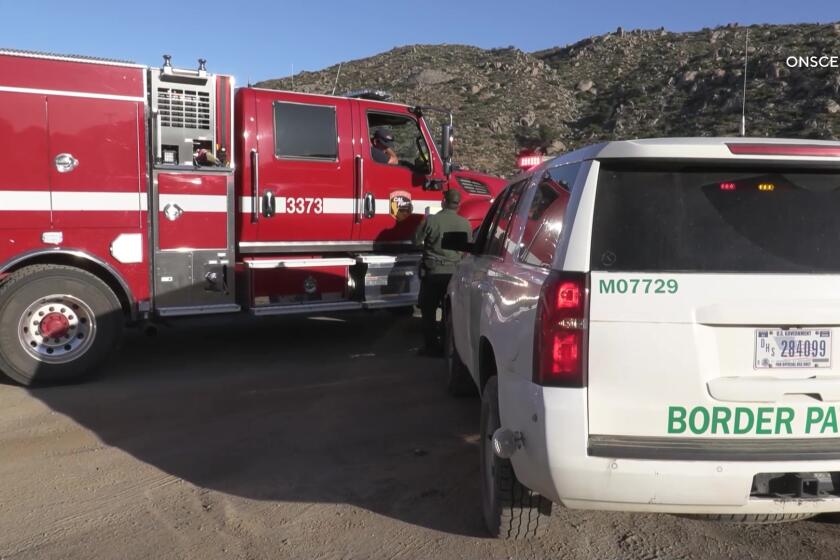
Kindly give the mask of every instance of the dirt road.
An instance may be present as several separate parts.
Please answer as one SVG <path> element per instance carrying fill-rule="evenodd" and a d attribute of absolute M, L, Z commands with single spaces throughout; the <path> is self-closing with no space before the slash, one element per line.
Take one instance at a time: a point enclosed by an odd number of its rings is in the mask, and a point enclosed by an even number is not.
<path fill-rule="evenodd" d="M 716 524 L 668 516 L 556 511 L 550 535 L 530 543 L 507 543 L 485 538 L 479 507 L 477 434 L 478 400 L 453 400 L 444 393 L 442 365 L 433 359 L 415 357 L 418 321 L 379 312 L 332 318 L 267 319 L 243 325 L 204 320 L 163 332 L 155 339 L 132 334 L 104 378 L 85 385 L 32 390 L 0 383 L 0 558 L 59 558 L 310 558 L 584 558 L 588 559 L 767 558 L 838 558 L 840 525 L 817 521 L 761 527 Z"/>

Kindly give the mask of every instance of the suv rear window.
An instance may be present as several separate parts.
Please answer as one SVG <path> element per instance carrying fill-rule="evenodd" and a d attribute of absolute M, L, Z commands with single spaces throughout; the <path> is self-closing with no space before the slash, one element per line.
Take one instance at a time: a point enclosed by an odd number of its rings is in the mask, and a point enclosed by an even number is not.
<path fill-rule="evenodd" d="M 840 272 L 840 171 L 756 167 L 643 167 L 638 164 L 602 164 L 599 175 L 592 237 L 591 270 L 608 271 L 804 272 Z"/>

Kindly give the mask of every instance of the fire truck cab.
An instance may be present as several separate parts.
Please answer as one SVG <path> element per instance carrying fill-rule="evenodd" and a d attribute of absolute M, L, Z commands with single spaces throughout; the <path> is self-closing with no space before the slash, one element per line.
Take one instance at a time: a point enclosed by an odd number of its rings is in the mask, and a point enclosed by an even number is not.
<path fill-rule="evenodd" d="M 462 214 L 478 226 L 503 180 L 451 167 L 451 116 L 438 148 L 426 123 L 423 108 L 375 100 L 234 87 L 233 77 L 207 73 L 203 59 L 195 70 L 174 69 L 168 56 L 160 69 L 119 61 L 0 50 L 0 370 L 21 383 L 69 381 L 95 369 L 112 351 L 125 323 L 167 317 L 244 311 L 254 315 L 300 313 L 410 306 L 417 300 L 419 255 L 409 240 L 423 216 L 440 208 L 442 189 L 462 190 Z M 389 133 L 396 162 L 379 163 L 370 140 L 378 129 Z"/>

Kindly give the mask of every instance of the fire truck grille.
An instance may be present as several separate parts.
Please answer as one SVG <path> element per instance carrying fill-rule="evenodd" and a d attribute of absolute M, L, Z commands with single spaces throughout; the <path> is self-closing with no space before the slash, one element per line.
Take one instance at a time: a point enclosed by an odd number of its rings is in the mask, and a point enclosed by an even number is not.
<path fill-rule="evenodd" d="M 157 92 L 158 110 L 160 117 L 160 123 L 162 127 L 197 129 L 209 130 L 211 125 L 210 112 L 210 102 L 209 93 L 185 89 L 165 88 L 158 88 Z"/>
<path fill-rule="evenodd" d="M 479 181 L 463 177 L 457 177 L 458 182 L 465 191 L 472 194 L 489 196 L 490 192 L 487 185 Z"/>

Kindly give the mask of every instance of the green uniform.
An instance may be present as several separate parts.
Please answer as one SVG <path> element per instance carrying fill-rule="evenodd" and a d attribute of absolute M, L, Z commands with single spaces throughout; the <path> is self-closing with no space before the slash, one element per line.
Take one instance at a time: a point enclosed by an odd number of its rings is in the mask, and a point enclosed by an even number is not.
<path fill-rule="evenodd" d="M 428 274 L 453 274 L 456 265 L 461 259 L 462 255 L 458 251 L 442 249 L 441 244 L 444 233 L 453 232 L 466 232 L 469 237 L 471 233 L 470 223 L 453 209 L 445 208 L 436 214 L 426 217 L 419 226 L 414 236 L 414 244 L 423 248 L 423 266 Z"/>
<path fill-rule="evenodd" d="M 441 339 L 442 327 L 436 320 L 437 309 L 442 307 L 449 280 L 462 256 L 460 252 L 452 250 L 446 250 L 441 247 L 443 235 L 450 232 L 466 232 L 469 237 L 471 229 L 469 222 L 455 211 L 461 195 L 458 191 L 450 190 L 444 194 L 444 209 L 434 215 L 427 216 L 419 226 L 414 237 L 414 244 L 423 248 L 423 255 L 421 269 L 421 283 L 418 303 L 421 310 L 426 353 L 440 353 L 442 346 Z"/>

